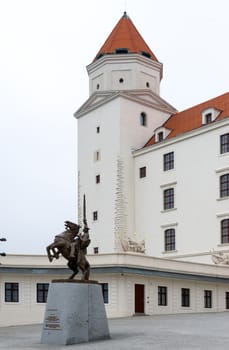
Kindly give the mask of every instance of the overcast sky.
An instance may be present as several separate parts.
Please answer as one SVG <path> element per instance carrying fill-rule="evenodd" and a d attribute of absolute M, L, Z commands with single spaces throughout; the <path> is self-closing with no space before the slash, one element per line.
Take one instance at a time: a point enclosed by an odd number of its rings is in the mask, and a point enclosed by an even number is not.
<path fill-rule="evenodd" d="M 0 250 L 9 254 L 16 253 L 45 253 L 45 248 L 52 240 L 54 235 L 62 231 L 64 219 L 77 221 L 77 150 L 76 121 L 72 114 L 88 99 L 88 78 L 85 66 L 89 65 L 125 10 L 128 14 L 145 40 L 164 67 L 164 75 L 161 85 L 161 96 L 179 110 L 182 110 L 228 91 L 229 73 L 228 17 L 229 11 L 229 0 L 83 0 L 0 0 L 0 159 L 1 163 L 0 182 L 0 237 L 7 237 L 7 243 L 0 243 Z"/>

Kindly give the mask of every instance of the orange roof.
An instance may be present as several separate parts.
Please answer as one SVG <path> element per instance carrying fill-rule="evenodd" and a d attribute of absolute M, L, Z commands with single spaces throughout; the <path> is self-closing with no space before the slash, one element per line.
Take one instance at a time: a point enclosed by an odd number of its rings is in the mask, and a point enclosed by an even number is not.
<path fill-rule="evenodd" d="M 168 139 L 187 132 L 202 127 L 202 113 L 205 109 L 210 108 L 214 108 L 220 111 L 218 116 L 215 121 L 217 121 L 227 117 L 229 117 L 229 92 L 212 99 L 183 111 L 172 115 L 162 126 L 170 130 L 170 132 L 166 139 Z M 151 145 L 155 144 L 155 138 L 154 136 L 146 143 L 145 147 Z"/>
<path fill-rule="evenodd" d="M 140 34 L 129 17 L 127 15 L 125 11 L 124 14 L 116 25 L 111 33 L 95 57 L 94 61 L 102 56 L 106 54 L 136 53 L 141 54 L 156 61 L 158 61 L 156 57 L 153 53 Z"/>

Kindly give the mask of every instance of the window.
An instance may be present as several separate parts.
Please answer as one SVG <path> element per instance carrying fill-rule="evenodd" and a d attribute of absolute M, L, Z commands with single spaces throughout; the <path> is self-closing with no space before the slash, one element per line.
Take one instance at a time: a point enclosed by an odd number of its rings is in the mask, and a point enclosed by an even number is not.
<path fill-rule="evenodd" d="M 212 308 L 212 291 L 210 290 L 204 290 L 204 307 L 207 308 Z"/>
<path fill-rule="evenodd" d="M 95 181 L 96 179 L 96 184 L 99 184 L 100 182 L 100 175 L 96 175 Z"/>
<path fill-rule="evenodd" d="M 19 285 L 18 283 L 6 282 L 5 285 L 5 302 L 19 302 Z"/>
<path fill-rule="evenodd" d="M 162 131 L 158 133 L 158 142 L 161 142 L 163 140 L 164 136 Z"/>
<path fill-rule="evenodd" d="M 121 77 L 119 80 L 120 83 L 123 83 L 124 81 L 123 77 L 122 79 Z"/>
<path fill-rule="evenodd" d="M 108 296 L 108 283 L 101 283 L 102 292 L 105 305 L 106 303 L 107 305 L 109 301 Z"/>
<path fill-rule="evenodd" d="M 48 291 L 49 287 L 49 283 L 37 283 L 37 303 L 46 303 L 47 299 Z"/>
<path fill-rule="evenodd" d="M 212 113 L 207 113 L 205 116 L 205 124 L 208 124 L 212 122 Z"/>
<path fill-rule="evenodd" d="M 163 286 L 158 286 L 158 305 L 162 306 L 166 306 L 167 304 L 167 287 Z"/>
<path fill-rule="evenodd" d="M 98 254 L 99 252 L 99 248 L 98 247 L 94 247 L 93 251 L 94 249 L 94 254 Z"/>
<path fill-rule="evenodd" d="M 93 220 L 96 221 L 98 220 L 98 213 L 99 212 L 95 211 L 93 213 Z"/>
<path fill-rule="evenodd" d="M 119 48 L 115 50 L 115 53 L 118 54 L 128 54 L 129 50 L 126 48 Z"/>
<path fill-rule="evenodd" d="M 142 126 L 146 126 L 147 116 L 145 112 L 142 112 L 140 115 L 140 125 Z"/>
<path fill-rule="evenodd" d="M 174 190 L 173 188 L 169 188 L 169 189 L 164 190 L 164 210 L 166 210 L 174 208 Z"/>
<path fill-rule="evenodd" d="M 98 133 L 100 133 L 100 128 L 101 127 L 97 126 L 96 131 Z"/>
<path fill-rule="evenodd" d="M 164 246 L 165 251 L 171 251 L 175 250 L 175 229 L 172 228 L 170 229 L 165 230 L 164 235 L 164 240 L 165 248 Z"/>
<path fill-rule="evenodd" d="M 186 288 L 182 288 L 181 291 L 181 306 L 184 307 L 190 307 L 190 289 Z"/>
<path fill-rule="evenodd" d="M 97 84 L 96 89 L 99 90 L 100 86 L 101 85 Z"/>
<path fill-rule="evenodd" d="M 166 171 L 174 168 L 174 152 L 169 152 L 171 153 L 164 154 L 163 159 L 163 164 L 164 168 L 163 166 L 164 171 Z"/>
<path fill-rule="evenodd" d="M 150 87 L 150 83 L 148 82 L 146 82 L 146 87 L 149 88 Z"/>
<path fill-rule="evenodd" d="M 225 174 L 220 177 L 220 196 L 221 198 L 226 197 L 228 197 L 229 195 L 229 174 Z"/>
<path fill-rule="evenodd" d="M 100 155 L 100 151 L 98 150 L 94 152 L 94 161 L 99 161 L 101 157 Z"/>
<path fill-rule="evenodd" d="M 229 152 L 229 133 L 225 134 L 220 136 L 220 152 L 221 154 Z"/>
<path fill-rule="evenodd" d="M 229 309 L 229 292 L 225 292 L 225 308 L 228 309 Z"/>
<path fill-rule="evenodd" d="M 139 177 L 142 178 L 146 177 L 146 167 L 145 166 L 140 168 L 139 169 Z"/>
<path fill-rule="evenodd" d="M 229 219 L 225 219 L 221 221 L 221 244 L 228 243 L 229 243 Z"/>

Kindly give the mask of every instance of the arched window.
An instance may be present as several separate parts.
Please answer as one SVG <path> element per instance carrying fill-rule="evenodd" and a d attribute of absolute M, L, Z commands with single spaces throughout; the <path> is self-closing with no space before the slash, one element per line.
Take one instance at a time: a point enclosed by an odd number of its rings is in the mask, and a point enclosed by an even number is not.
<path fill-rule="evenodd" d="M 229 174 L 225 174 L 220 177 L 220 196 L 221 198 L 226 197 L 228 197 L 229 195 Z"/>
<path fill-rule="evenodd" d="M 221 244 L 228 243 L 229 243 L 229 219 L 225 219 L 221 221 Z"/>
<path fill-rule="evenodd" d="M 165 251 L 171 251 L 175 250 L 175 230 L 174 228 L 170 228 L 170 229 L 165 230 L 164 235 L 165 233 L 164 240 L 164 245 L 165 243 L 164 247 Z"/>
<path fill-rule="evenodd" d="M 145 112 L 141 112 L 140 117 L 140 125 L 145 126 L 146 126 L 147 120 L 147 116 Z"/>

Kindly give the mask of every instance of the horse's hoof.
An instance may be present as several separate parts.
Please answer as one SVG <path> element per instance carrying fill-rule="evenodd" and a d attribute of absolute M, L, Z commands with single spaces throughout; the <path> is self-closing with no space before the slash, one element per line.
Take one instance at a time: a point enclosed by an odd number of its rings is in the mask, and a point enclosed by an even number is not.
<path fill-rule="evenodd" d="M 52 262 L 53 261 L 53 257 L 49 257 L 49 261 Z"/>

